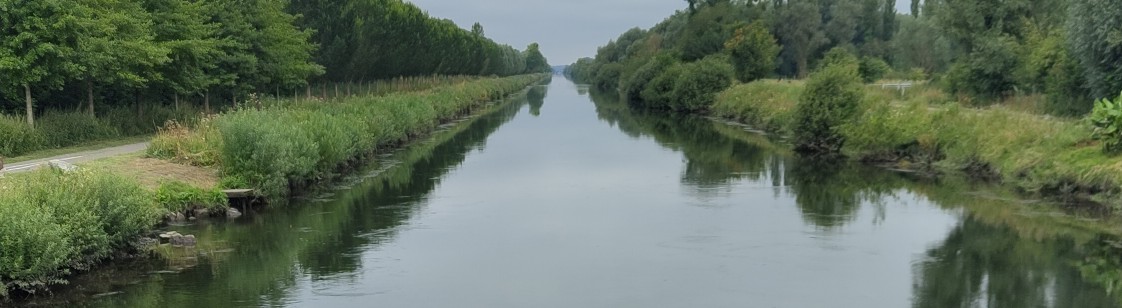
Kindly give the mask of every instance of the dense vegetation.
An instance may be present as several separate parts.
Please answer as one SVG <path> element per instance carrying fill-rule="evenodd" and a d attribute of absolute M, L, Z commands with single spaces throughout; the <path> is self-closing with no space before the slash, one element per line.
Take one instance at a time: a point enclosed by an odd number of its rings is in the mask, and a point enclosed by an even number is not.
<path fill-rule="evenodd" d="M 1039 109 L 1058 115 L 1079 115 L 1090 111 L 1093 99 L 1113 95 L 1122 88 L 1122 44 L 1116 39 L 1122 26 L 1122 8 L 1105 0 L 1077 1 L 1048 0 L 982 1 L 946 0 L 914 1 L 910 16 L 895 11 L 896 0 L 851 0 L 829 1 L 804 0 L 751 1 L 731 0 L 688 0 L 688 8 L 678 12 L 648 30 L 633 28 L 599 49 L 595 58 L 580 59 L 565 72 L 576 81 L 592 84 L 603 89 L 618 89 L 632 102 L 646 100 L 634 90 L 649 78 L 651 63 L 657 61 L 659 67 L 675 67 L 665 59 L 667 54 L 675 62 L 688 63 L 718 54 L 727 54 L 741 82 L 749 82 L 764 77 L 805 78 L 827 58 L 828 51 L 840 49 L 857 56 L 863 81 L 872 82 L 883 77 L 902 79 L 927 79 L 968 104 L 988 104 L 1016 97 L 1041 97 Z M 649 84 L 653 92 L 668 92 L 667 84 Z M 647 107 L 666 107 L 647 103 Z"/>
<path fill-rule="evenodd" d="M 432 18 L 412 4 L 397 0 L 308 1 L 268 0 L 223 1 L 211 0 L 111 0 L 101 1 L 53 0 L 49 1 L 22 1 L 0 4 L 0 77 L 0 113 L 24 115 L 0 117 L 0 156 L 12 156 L 36 150 L 125 135 L 152 133 L 167 120 L 189 122 L 199 108 L 208 113 L 220 105 L 235 107 L 257 92 L 281 96 L 328 96 L 328 82 L 337 93 L 376 81 L 407 76 L 457 75 L 504 76 L 549 71 L 549 64 L 534 43 L 523 52 L 485 38 L 481 24 L 468 31 L 446 20 Z M 96 117 L 81 118 L 82 112 Z"/>
<path fill-rule="evenodd" d="M 524 53 L 510 46 L 499 44 L 486 37 L 483 26 L 477 23 L 469 30 L 462 29 L 450 20 L 433 18 L 415 5 L 399 0 L 312 0 L 294 2 L 291 9 L 305 17 L 300 21 L 304 27 L 318 30 L 311 37 L 321 47 L 315 58 L 327 68 L 326 79 L 332 81 L 356 81 L 382 79 L 403 76 L 434 75 L 493 75 L 506 76 L 528 73 L 548 72 L 550 67 L 538 49 L 538 44 L 531 44 Z"/>
<path fill-rule="evenodd" d="M 150 155 L 197 165 L 216 166 L 221 169 L 225 186 L 258 188 L 264 195 L 273 197 L 284 196 L 312 181 L 328 177 L 357 158 L 361 158 L 379 148 L 394 145 L 432 130 L 440 123 L 483 103 L 504 97 L 544 78 L 541 74 L 482 79 L 413 93 L 398 93 L 377 97 L 347 97 L 328 101 L 278 102 L 260 109 L 241 109 L 202 121 L 193 129 L 173 127 L 160 133 L 148 149 Z"/>
<path fill-rule="evenodd" d="M 9 179 L 0 179 L 0 221 L 0 300 L 4 299 L 10 289 L 32 291 L 63 282 L 70 269 L 86 269 L 123 248 L 129 247 L 129 243 L 156 223 L 164 212 L 155 203 L 151 194 L 131 180 L 105 173 L 82 171 L 64 176 L 52 170 L 42 170 Z"/>

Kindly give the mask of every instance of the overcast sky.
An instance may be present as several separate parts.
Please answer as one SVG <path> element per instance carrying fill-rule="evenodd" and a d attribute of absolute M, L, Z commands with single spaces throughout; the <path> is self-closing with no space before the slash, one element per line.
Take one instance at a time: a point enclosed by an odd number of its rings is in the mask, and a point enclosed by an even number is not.
<path fill-rule="evenodd" d="M 500 43 L 511 45 L 521 50 L 534 41 L 541 45 L 542 51 L 552 65 L 570 64 L 580 57 L 590 57 L 595 55 L 596 48 L 617 37 L 627 30 L 634 27 L 649 28 L 675 12 L 686 7 L 686 0 L 524 0 L 519 1 L 503 0 L 406 0 L 414 3 L 434 17 L 454 20 L 461 27 L 469 29 L 476 21 L 483 25 L 486 35 Z M 910 0 L 897 0 L 898 12 L 909 12 Z"/>

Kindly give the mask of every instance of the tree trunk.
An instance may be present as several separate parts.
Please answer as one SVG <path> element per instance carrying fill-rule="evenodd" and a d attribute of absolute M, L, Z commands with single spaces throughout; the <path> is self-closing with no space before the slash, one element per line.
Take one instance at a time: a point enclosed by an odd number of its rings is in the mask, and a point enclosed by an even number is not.
<path fill-rule="evenodd" d="M 32 99 L 31 89 L 29 83 L 24 83 L 25 93 L 27 118 L 29 127 L 34 128 L 34 113 Z"/>
<path fill-rule="evenodd" d="M 321 83 L 321 86 L 322 96 L 325 101 L 328 97 L 326 85 L 325 83 Z"/>
<path fill-rule="evenodd" d="M 335 83 L 334 87 L 335 91 L 335 96 L 337 99 L 340 95 L 340 91 L 338 83 Z"/>
<path fill-rule="evenodd" d="M 312 96 L 311 86 L 309 82 L 306 86 L 306 98 L 309 100 L 311 100 Z"/>
<path fill-rule="evenodd" d="M 140 91 L 138 90 L 134 90 L 134 103 L 136 104 L 138 112 L 138 117 L 143 117 L 144 115 L 144 107 L 140 99 Z"/>
<path fill-rule="evenodd" d="M 86 84 L 87 88 L 88 102 L 88 112 L 91 116 L 95 115 L 94 101 L 94 97 L 92 84 L 92 80 L 88 79 L 87 78 Z"/>
<path fill-rule="evenodd" d="M 179 112 L 179 106 L 180 106 L 178 93 L 174 93 L 174 105 L 175 111 Z"/>
<path fill-rule="evenodd" d="M 209 102 L 209 88 L 208 90 L 204 92 L 204 110 L 206 114 L 211 114 L 211 108 Z"/>

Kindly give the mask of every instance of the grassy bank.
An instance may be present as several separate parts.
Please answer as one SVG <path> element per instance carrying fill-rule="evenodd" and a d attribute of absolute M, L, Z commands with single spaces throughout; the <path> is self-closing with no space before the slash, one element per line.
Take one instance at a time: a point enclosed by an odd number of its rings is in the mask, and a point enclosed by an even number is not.
<path fill-rule="evenodd" d="M 83 270 L 130 247 L 130 242 L 156 224 L 164 211 L 153 202 L 153 195 L 131 180 L 108 173 L 85 170 L 65 175 L 52 170 L 41 170 L 0 179 L 0 231 L 0 301 L 7 297 L 9 289 L 30 292 L 65 282 L 64 278 L 72 269 Z"/>
<path fill-rule="evenodd" d="M 165 172 L 170 162 L 140 157 L 112 158 L 86 165 L 78 173 L 64 174 L 47 169 L 0 178 L 0 302 L 9 299 L 10 293 L 32 294 L 63 283 L 73 270 L 85 270 L 104 260 L 127 253 L 135 247 L 133 241 L 153 229 L 166 215 L 199 209 L 220 210 L 225 207 L 225 197 L 212 186 L 249 186 L 259 188 L 270 196 L 282 196 L 311 182 L 330 177 L 375 150 L 398 145 L 409 139 L 432 131 L 438 124 L 540 81 L 545 75 L 527 75 L 515 77 L 468 80 L 419 92 L 387 94 L 383 96 L 349 97 L 329 100 L 269 101 L 262 110 L 250 109 L 237 110 L 203 119 L 192 125 L 172 125 L 160 132 L 149 151 L 155 156 L 213 168 L 195 168 L 203 171 L 218 169 L 224 181 L 216 185 L 198 185 L 201 180 L 177 179 L 178 173 L 138 176 L 133 172 L 151 165 Z"/>
<path fill-rule="evenodd" d="M 866 161 L 893 162 L 906 167 L 915 164 L 929 165 L 951 170 L 961 170 L 997 178 L 1030 192 L 1073 194 L 1082 193 L 1117 193 L 1122 182 L 1122 157 L 1103 155 L 1100 145 L 1091 139 L 1092 128 L 1083 121 L 1050 117 L 1019 111 L 1014 107 L 969 108 L 952 102 L 936 90 L 920 88 L 904 95 L 869 87 L 857 116 L 838 130 L 845 139 L 843 151 L 847 156 Z M 791 133 L 793 115 L 802 91 L 803 82 L 760 81 L 735 86 L 721 93 L 711 110 L 714 115 L 751 124 L 782 134 Z"/>
<path fill-rule="evenodd" d="M 172 125 L 158 134 L 149 150 L 149 155 L 194 165 L 219 167 L 224 187 L 251 187 L 270 197 L 284 196 L 318 180 L 330 177 L 335 172 L 378 148 L 391 146 L 431 131 L 441 122 L 457 116 L 480 104 L 506 96 L 542 79 L 545 75 L 524 75 L 515 77 L 480 79 L 413 93 L 397 93 L 375 97 L 348 97 L 326 101 L 274 102 L 259 109 L 241 109 L 203 120 L 195 127 Z"/>

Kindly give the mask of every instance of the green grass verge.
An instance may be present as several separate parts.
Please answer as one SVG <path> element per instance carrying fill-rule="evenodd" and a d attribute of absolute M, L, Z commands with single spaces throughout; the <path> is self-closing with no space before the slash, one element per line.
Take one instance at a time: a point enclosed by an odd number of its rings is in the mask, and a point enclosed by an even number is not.
<path fill-rule="evenodd" d="M 379 148 L 391 146 L 432 131 L 440 123 L 483 103 L 496 100 L 522 89 L 546 77 L 540 74 L 474 80 L 418 92 L 389 94 L 384 96 L 349 97 L 328 101 L 278 102 L 260 109 L 245 109 L 229 112 L 201 121 L 194 128 L 172 125 L 159 133 L 147 152 L 154 157 L 175 160 L 195 165 L 220 167 L 224 187 L 245 186 L 255 188 L 267 197 L 284 197 L 312 182 L 332 176 L 334 171 Z"/>
<path fill-rule="evenodd" d="M 995 106 L 983 109 L 968 108 L 948 101 L 948 97 L 931 88 L 921 87 L 903 95 L 877 89 L 868 89 L 866 100 L 857 117 L 839 129 L 846 141 L 842 152 L 860 160 L 892 161 L 905 165 L 913 163 L 932 164 L 947 169 L 989 172 L 1025 191 L 1051 193 L 1105 192 L 1117 193 L 1122 183 L 1122 157 L 1103 154 L 1098 143 L 1091 139 L 1091 128 L 1082 120 L 1056 118 L 1019 111 L 1012 107 Z M 711 111 L 714 115 L 742 122 L 782 134 L 790 134 L 794 110 L 802 90 L 801 82 L 759 81 L 753 83 L 737 85 L 721 93 Z"/>

